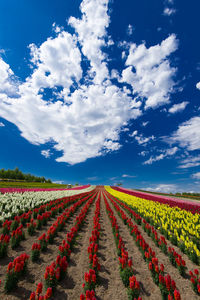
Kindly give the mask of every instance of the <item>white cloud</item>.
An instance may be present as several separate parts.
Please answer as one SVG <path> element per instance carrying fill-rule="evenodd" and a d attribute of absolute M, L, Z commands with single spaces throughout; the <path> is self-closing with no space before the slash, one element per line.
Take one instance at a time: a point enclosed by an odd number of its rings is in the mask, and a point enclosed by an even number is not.
<path fill-rule="evenodd" d="M 141 115 L 138 103 L 123 90 L 111 84 L 106 63 L 106 56 L 100 48 L 105 45 L 106 29 L 109 23 L 107 1 L 89 1 L 82 1 L 81 7 L 82 15 L 81 19 L 70 18 L 69 23 L 75 27 L 76 34 L 72 35 L 60 29 L 55 38 L 50 38 L 38 47 L 33 44 L 30 45 L 32 62 L 34 67 L 33 73 L 19 87 L 19 99 L 10 98 L 4 94 L 1 96 L 0 109 L 1 116 L 16 125 L 21 132 L 22 136 L 32 143 L 38 145 L 53 141 L 55 149 L 62 152 L 61 156 L 57 158 L 57 162 L 66 162 L 73 164 L 82 162 L 89 158 L 103 155 L 108 152 L 117 150 L 122 146 L 118 143 L 120 130 L 130 119 L 134 119 Z M 87 74 L 83 76 L 81 65 L 83 54 L 88 60 L 89 66 Z M 45 88 L 51 89 L 53 96 L 47 102 L 44 97 Z M 61 87 L 61 91 L 57 92 L 57 87 Z M 80 49 L 78 42 L 82 45 Z"/>
<path fill-rule="evenodd" d="M 111 70 L 107 68 L 108 57 L 103 51 L 103 47 L 107 47 L 112 41 L 106 31 L 110 21 L 108 13 L 108 0 L 83 0 L 80 7 L 82 15 L 80 19 L 70 17 L 69 23 L 75 30 L 74 35 L 67 32 L 62 28 L 53 23 L 54 37 L 50 37 L 39 46 L 33 44 L 29 46 L 31 52 L 32 72 L 23 83 L 18 82 L 8 64 L 0 58 L 0 116 L 16 125 L 25 139 L 36 145 L 44 144 L 48 142 L 53 142 L 53 148 L 61 152 L 56 161 L 72 164 L 83 162 L 87 159 L 103 155 L 108 152 L 120 149 L 121 145 L 119 141 L 121 128 L 128 124 L 128 120 L 137 118 L 142 114 L 141 101 L 136 97 L 132 96 L 132 90 L 127 87 L 126 80 L 121 88 L 112 83 Z M 123 73 L 123 80 L 128 69 L 133 67 L 137 68 L 135 73 L 131 70 L 134 81 L 133 92 L 146 100 L 146 107 L 155 107 L 169 101 L 169 95 L 172 91 L 174 84 L 172 77 L 175 73 L 175 69 L 170 67 L 168 57 L 177 47 L 176 36 L 172 35 L 159 45 L 154 46 L 147 49 L 145 45 L 133 46 L 126 42 L 122 43 L 129 52 L 126 62 L 127 67 Z M 143 145 L 154 138 L 140 135 L 137 138 L 138 143 Z M 120 76 L 115 73 L 119 81 Z"/>
<path fill-rule="evenodd" d="M 152 141 L 156 139 L 155 138 L 153 135 L 149 137 L 144 137 L 143 134 L 138 134 L 138 131 L 136 130 L 132 132 L 133 133 L 128 135 L 131 137 L 135 137 L 135 138 L 139 145 L 141 145 L 145 146 L 148 142 L 152 140 Z"/>
<path fill-rule="evenodd" d="M 142 188 L 147 191 L 151 191 L 163 193 L 175 193 L 179 190 L 178 189 L 177 185 L 173 184 L 159 184 L 153 187 L 149 187 L 145 188 Z"/>
<path fill-rule="evenodd" d="M 135 137 L 135 138 L 138 143 L 138 144 L 142 145 L 146 145 L 149 141 L 154 140 L 155 140 L 155 137 L 153 135 L 149 137 L 143 137 L 141 133 L 140 135 Z"/>
<path fill-rule="evenodd" d="M 193 167 L 200 166 L 200 155 L 193 157 L 188 157 L 180 162 L 179 168 L 183 168 L 181 169 Z"/>
<path fill-rule="evenodd" d="M 145 43 L 138 46 L 135 44 L 131 44 L 126 62 L 127 68 L 123 70 L 122 75 L 121 81 L 127 83 L 131 85 L 133 89 L 133 93 L 145 100 L 145 109 L 150 108 L 155 108 L 159 106 L 170 102 L 169 95 L 173 92 L 173 88 L 175 84 L 172 77 L 176 74 L 176 69 L 170 66 L 168 56 L 178 48 L 178 42 L 175 35 L 173 34 L 159 44 L 146 49 Z"/>
<path fill-rule="evenodd" d="M 135 139 L 138 143 L 140 145 L 146 146 L 147 143 L 156 139 L 155 138 L 153 135 L 148 137 L 144 137 L 143 134 L 138 134 L 138 131 L 136 130 L 132 132 L 133 133 L 128 135 L 131 137 L 135 137 Z"/>
<path fill-rule="evenodd" d="M 2 122 L 0 122 L 0 127 L 5 127 L 5 124 Z"/>
<path fill-rule="evenodd" d="M 196 150 L 200 149 L 200 117 L 194 117 L 189 120 L 183 123 L 179 126 L 177 131 L 173 133 L 171 137 L 167 140 L 169 140 L 169 142 L 174 143 L 176 142 L 180 144 L 180 146 L 185 148 L 188 150 Z"/>
<path fill-rule="evenodd" d="M 196 85 L 196 88 L 200 90 L 200 83 L 199 81 Z"/>
<path fill-rule="evenodd" d="M 154 157 L 152 156 L 146 161 L 142 164 L 147 165 L 151 165 L 153 162 L 161 160 L 167 157 L 169 157 L 175 154 L 178 150 L 178 148 L 177 147 L 173 147 L 173 148 L 165 150 L 166 151 L 162 151 L 164 152 Z"/>
<path fill-rule="evenodd" d="M 137 135 L 138 131 L 136 130 L 134 131 L 130 134 L 128 135 L 131 137 L 133 137 Z"/>
<path fill-rule="evenodd" d="M 200 172 L 198 172 L 193 174 L 192 173 L 192 178 L 200 180 Z"/>
<path fill-rule="evenodd" d="M 126 127 L 120 130 L 123 132 L 128 132 L 130 129 Z"/>
<path fill-rule="evenodd" d="M 92 176 L 94 177 L 88 177 L 86 178 L 90 181 L 95 181 L 99 179 L 97 176 Z"/>
<path fill-rule="evenodd" d="M 6 94 L 10 96 L 16 96 L 17 90 L 17 81 L 15 76 L 9 65 L 5 62 L 4 62 L 2 58 L 0 56 L 0 95 L 2 94 Z"/>
<path fill-rule="evenodd" d="M 45 158 L 49 158 L 51 155 L 50 149 L 46 149 L 48 150 L 42 150 L 41 153 Z"/>
<path fill-rule="evenodd" d="M 169 108 L 168 112 L 173 114 L 181 111 L 185 109 L 185 107 L 190 103 L 186 101 L 183 102 L 178 104 L 174 104 L 171 108 Z"/>
<path fill-rule="evenodd" d="M 21 93 L 27 92 L 27 89 L 31 89 L 33 93 L 37 94 L 41 88 L 52 88 L 57 86 L 61 86 L 64 90 L 63 95 L 65 94 L 67 99 L 69 90 L 72 85 L 74 81 L 78 83 L 82 76 L 81 61 L 81 54 L 79 50 L 76 45 L 76 40 L 73 36 L 63 30 L 61 33 L 60 31 L 58 35 L 55 39 L 50 38 L 42 44 L 39 48 L 32 44 L 30 46 L 32 61 L 36 67 L 33 73 L 20 88 Z"/>
<path fill-rule="evenodd" d="M 105 60 L 106 56 L 101 50 L 102 47 L 106 45 L 105 40 L 106 33 L 106 29 L 109 25 L 108 6 L 108 0 L 83 0 L 80 7 L 82 14 L 82 19 L 77 19 L 72 16 L 69 20 L 69 24 L 74 27 L 78 35 L 78 39 L 82 47 L 82 52 L 87 58 L 90 62 L 91 67 L 90 74 L 93 75 L 94 73 L 94 82 L 98 84 L 102 83 L 107 76 L 108 78 L 108 71 L 107 66 Z"/>
<path fill-rule="evenodd" d="M 145 121 L 147 122 L 142 122 L 142 126 L 145 127 L 146 127 L 149 122 L 150 121 Z"/>
<path fill-rule="evenodd" d="M 144 156 L 145 156 L 150 152 L 146 151 L 141 151 L 139 154 L 139 155 Z"/>
<path fill-rule="evenodd" d="M 133 175 L 123 174 L 122 177 L 125 178 L 135 178 L 137 176 Z"/>
<path fill-rule="evenodd" d="M 172 8 L 166 7 L 163 12 L 164 15 L 166 16 L 170 16 L 176 13 L 176 9 Z"/>
<path fill-rule="evenodd" d="M 133 30 L 134 30 L 133 26 L 129 24 L 127 29 L 127 33 L 129 36 L 133 34 Z"/>

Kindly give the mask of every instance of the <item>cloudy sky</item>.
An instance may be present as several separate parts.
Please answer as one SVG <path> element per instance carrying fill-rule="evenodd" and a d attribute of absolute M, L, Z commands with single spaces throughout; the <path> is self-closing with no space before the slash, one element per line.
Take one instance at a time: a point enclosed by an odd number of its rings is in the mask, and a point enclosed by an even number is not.
<path fill-rule="evenodd" d="M 54 181 L 62 181 L 68 183 L 114 184 L 120 182 L 126 187 L 131 187 L 161 191 L 200 191 L 200 63 L 199 18 L 200 2 L 196 1 L 161 0 L 119 1 L 98 0 L 68 1 L 11 0 L 0 2 L 0 136 L 1 140 L 0 155 L 0 166 L 6 169 L 18 167 L 23 171 L 50 178 Z"/>

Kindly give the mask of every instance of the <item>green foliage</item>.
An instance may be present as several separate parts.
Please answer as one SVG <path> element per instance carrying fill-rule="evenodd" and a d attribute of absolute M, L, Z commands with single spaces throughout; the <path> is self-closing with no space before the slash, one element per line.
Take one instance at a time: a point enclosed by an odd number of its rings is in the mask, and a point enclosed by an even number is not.
<path fill-rule="evenodd" d="M 16 180 L 23 181 L 32 182 L 51 183 L 51 181 L 49 178 L 48 180 L 43 177 L 39 177 L 29 174 L 25 174 L 17 168 L 13 169 L 15 170 L 9 170 L 11 169 L 6 170 L 4 169 L 0 169 L 0 179 L 8 180 L 8 179 L 12 180 Z"/>
<path fill-rule="evenodd" d="M 129 287 L 129 279 L 133 274 L 133 270 L 131 268 L 127 267 L 125 268 L 120 270 L 120 276 L 124 285 L 127 287 Z"/>

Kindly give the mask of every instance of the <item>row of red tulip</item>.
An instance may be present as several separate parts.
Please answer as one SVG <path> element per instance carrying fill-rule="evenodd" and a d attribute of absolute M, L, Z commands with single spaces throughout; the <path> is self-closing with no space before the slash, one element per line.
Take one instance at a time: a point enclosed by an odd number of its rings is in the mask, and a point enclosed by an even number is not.
<path fill-rule="evenodd" d="M 129 227 L 130 231 L 136 242 L 136 244 L 141 252 L 145 261 L 149 264 L 149 269 L 151 273 L 153 279 L 155 283 L 159 286 L 163 299 L 172 299 L 179 300 L 181 299 L 180 292 L 177 290 L 176 285 L 174 280 L 172 280 L 170 275 L 168 274 L 164 276 L 164 265 L 162 264 L 159 265 L 155 253 L 146 242 L 144 238 L 138 228 L 138 226 L 133 224 L 131 220 L 126 215 L 122 209 L 118 206 L 116 199 L 109 194 L 107 194 L 108 197 L 111 202 L 119 215 L 124 220 L 126 225 Z"/>
<path fill-rule="evenodd" d="M 120 271 L 120 275 L 123 283 L 127 289 L 127 291 L 129 299 L 137 300 L 141 300 L 143 299 L 139 296 L 141 291 L 139 282 L 136 279 L 132 265 L 132 260 L 128 258 L 128 253 L 125 249 L 125 245 L 122 238 L 119 233 L 119 226 L 118 226 L 116 218 L 106 198 L 105 193 L 104 196 L 104 201 L 106 206 L 106 210 L 110 220 L 115 241 L 117 249 L 117 253 L 119 257 Z"/>
<path fill-rule="evenodd" d="M 85 272 L 85 273 L 84 277 L 85 281 L 82 286 L 84 290 L 85 294 L 83 292 L 80 296 L 80 300 L 89 299 L 95 300 L 96 299 L 95 294 L 95 287 L 98 282 L 99 284 L 99 277 L 100 265 L 98 259 L 98 248 L 100 232 L 101 227 L 99 222 L 100 220 L 100 209 L 101 193 L 99 193 L 98 196 L 96 204 L 95 213 L 94 217 L 93 218 L 93 229 L 91 235 L 89 239 L 90 244 L 88 248 L 89 262 L 90 269 L 89 272 Z"/>
<path fill-rule="evenodd" d="M 62 280 L 66 273 L 68 263 L 70 254 L 77 234 L 86 217 L 86 215 L 91 205 L 95 199 L 96 197 L 96 192 L 94 192 L 93 196 L 89 195 L 90 199 L 89 199 L 81 210 L 80 214 L 79 214 L 74 223 L 74 225 L 70 230 L 70 232 L 66 234 L 66 240 L 67 241 L 63 240 L 61 245 L 58 248 L 60 255 L 57 256 L 56 262 L 53 262 L 51 265 L 47 266 L 44 276 L 45 282 L 45 286 L 48 292 L 49 287 L 50 289 L 51 287 L 52 295 L 54 293 L 57 285 L 60 280 Z M 37 295 L 37 289 L 36 292 L 32 292 L 30 298 L 30 300 L 42 299 L 46 299 L 40 297 L 46 297 L 41 295 Z M 68 244 L 68 250 L 70 250 L 70 252 L 68 252 L 68 256 L 67 258 L 64 254 L 66 253 L 59 251 L 61 250 L 61 246 Z M 68 212 L 67 216 L 70 217 L 71 213 L 75 212 L 75 208 L 73 205 L 73 208 L 70 213 Z M 81 199 L 78 203 L 80 204 Z M 75 206 L 78 202 L 74 204 Z"/>
<path fill-rule="evenodd" d="M 14 261 L 9 263 L 7 268 L 7 272 L 6 277 L 4 288 L 5 292 L 9 292 L 14 289 L 17 285 L 18 281 L 19 281 L 21 276 L 25 274 L 27 269 L 27 264 L 29 257 L 26 253 L 21 254 L 21 255 L 14 259 Z"/>
<path fill-rule="evenodd" d="M 54 241 L 54 239 L 58 232 L 62 230 L 64 228 L 65 224 L 69 219 L 81 205 L 88 200 L 91 195 L 87 195 L 89 196 L 84 197 L 77 202 L 73 204 L 70 208 L 66 208 L 64 212 L 59 216 L 58 216 L 56 220 L 50 227 L 47 231 L 47 233 L 44 233 L 38 238 L 39 244 L 35 243 L 32 245 L 32 249 L 31 258 L 33 262 L 37 260 L 38 259 L 40 255 L 40 251 L 46 251 L 49 243 L 52 244 Z"/>
<path fill-rule="evenodd" d="M 189 272 L 190 276 L 190 280 L 192 285 L 193 290 L 199 295 L 200 295 L 200 276 L 199 271 L 200 270 L 196 269 L 192 272 L 192 271 Z"/>

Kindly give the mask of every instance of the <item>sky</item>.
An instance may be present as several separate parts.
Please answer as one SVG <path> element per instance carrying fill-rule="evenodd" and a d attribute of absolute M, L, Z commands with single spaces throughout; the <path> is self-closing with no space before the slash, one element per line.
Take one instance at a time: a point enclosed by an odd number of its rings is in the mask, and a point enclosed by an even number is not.
<path fill-rule="evenodd" d="M 124 187 L 152 190 L 162 192 L 200 192 L 200 61 L 199 18 L 200 4 L 199 0 L 190 1 L 164 0 L 117 1 L 101 0 L 85 0 L 81 1 L 49 0 L 7 0 L 0 3 L 0 168 L 11 169 L 17 167 L 24 172 L 48 178 L 55 182 L 87 184 L 101 184 L 114 185 L 121 182 Z"/>

